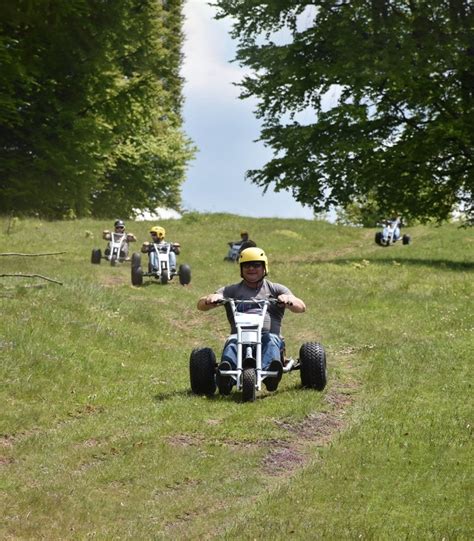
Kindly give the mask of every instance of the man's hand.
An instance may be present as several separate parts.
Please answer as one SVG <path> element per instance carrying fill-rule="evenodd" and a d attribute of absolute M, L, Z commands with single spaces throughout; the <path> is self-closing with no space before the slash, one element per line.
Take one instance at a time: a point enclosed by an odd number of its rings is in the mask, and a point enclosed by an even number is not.
<path fill-rule="evenodd" d="M 288 307 L 290 311 L 297 313 L 303 313 L 306 309 L 305 303 L 300 299 L 293 295 L 289 294 L 282 294 L 278 296 L 278 301 L 282 304 Z"/>
<path fill-rule="evenodd" d="M 291 306 L 293 303 L 294 295 L 282 294 L 278 296 L 278 301 L 282 304 Z"/>
<path fill-rule="evenodd" d="M 205 304 L 208 305 L 215 304 L 223 300 L 223 296 L 219 294 L 210 294 L 205 297 Z"/>
<path fill-rule="evenodd" d="M 206 311 L 211 309 L 217 307 L 217 303 L 223 300 L 223 296 L 221 294 L 217 294 L 213 293 L 202 297 L 199 299 L 197 307 L 200 310 Z"/>

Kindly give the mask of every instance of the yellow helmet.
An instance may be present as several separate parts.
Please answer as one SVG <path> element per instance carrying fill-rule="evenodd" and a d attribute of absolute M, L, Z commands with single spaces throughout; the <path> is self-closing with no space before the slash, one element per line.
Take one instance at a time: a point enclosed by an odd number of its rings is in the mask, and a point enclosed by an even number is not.
<path fill-rule="evenodd" d="M 166 232 L 164 228 L 160 226 L 155 226 L 150 229 L 150 234 L 151 234 L 155 233 L 158 238 L 160 239 L 164 239 L 165 237 Z"/>
<path fill-rule="evenodd" d="M 240 253 L 239 260 L 240 265 L 247 262 L 254 262 L 256 261 L 264 263 L 265 276 L 269 273 L 268 259 L 265 253 L 261 248 L 255 247 L 251 247 L 245 249 Z"/>

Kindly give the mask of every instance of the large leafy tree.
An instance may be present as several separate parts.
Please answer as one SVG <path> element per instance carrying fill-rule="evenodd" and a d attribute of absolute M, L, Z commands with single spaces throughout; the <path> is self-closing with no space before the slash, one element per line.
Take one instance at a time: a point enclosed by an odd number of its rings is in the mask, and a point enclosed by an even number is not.
<path fill-rule="evenodd" d="M 248 172 L 249 179 L 266 189 L 273 184 L 276 190 L 291 189 L 296 199 L 319 211 L 368 197 L 387 211 L 421 219 L 447 220 L 454 205 L 462 205 L 473 213 L 474 163 L 474 59 L 473 4 L 468 0 L 280 0 L 272 2 L 253 0 L 215 0 L 218 18 L 233 17 L 233 36 L 239 40 L 237 60 L 252 71 L 242 82 L 242 98 L 253 96 L 258 99 L 257 114 L 262 120 L 261 140 L 274 149 L 274 158 L 261 169 Z"/>
<path fill-rule="evenodd" d="M 130 212 L 134 207 L 154 209 L 158 204 L 178 208 L 180 201 L 180 186 L 184 177 L 185 167 L 192 155 L 191 147 L 181 131 L 182 79 L 179 74 L 182 57 L 182 0 L 166 0 L 168 1 L 133 2 L 135 8 L 125 17 L 121 18 L 121 28 L 110 52 L 119 83 L 115 88 L 114 98 L 110 102 L 116 111 L 108 111 L 114 118 L 114 149 L 108 156 L 103 183 L 94 195 L 94 215 L 110 214 L 110 210 Z M 131 36 L 127 41 L 124 36 Z"/>
<path fill-rule="evenodd" d="M 168 34 L 178 35 L 178 42 L 172 46 L 180 48 L 181 0 L 158 1 L 154 0 L 18 0 L 0 3 L 0 62 L 2 74 L 0 93 L 0 211 L 36 212 L 48 216 L 60 216 L 67 212 L 80 216 L 92 212 L 98 215 L 128 214 L 132 207 L 150 207 L 160 203 L 179 206 L 179 187 L 184 177 L 184 168 L 192 153 L 189 142 L 183 134 L 180 113 L 181 82 L 176 75 L 176 52 L 167 46 Z"/>

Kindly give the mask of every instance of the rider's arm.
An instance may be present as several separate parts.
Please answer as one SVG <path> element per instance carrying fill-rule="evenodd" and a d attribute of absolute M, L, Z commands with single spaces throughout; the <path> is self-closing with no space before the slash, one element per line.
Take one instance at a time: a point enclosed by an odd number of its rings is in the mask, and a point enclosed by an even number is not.
<path fill-rule="evenodd" d="M 197 304 L 197 308 L 202 311 L 207 311 L 218 306 L 217 303 L 223 299 L 223 295 L 216 293 L 206 295 L 200 298 Z"/>
<path fill-rule="evenodd" d="M 291 311 L 295 313 L 301 313 L 305 312 L 306 308 L 305 304 L 302 300 L 295 296 L 291 294 L 280 294 L 277 299 L 282 303 Z"/>

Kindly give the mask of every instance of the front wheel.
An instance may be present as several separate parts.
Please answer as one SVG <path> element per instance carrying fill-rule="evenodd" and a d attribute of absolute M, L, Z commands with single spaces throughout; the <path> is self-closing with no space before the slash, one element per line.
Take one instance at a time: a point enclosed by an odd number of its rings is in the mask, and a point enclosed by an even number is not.
<path fill-rule="evenodd" d="M 255 401 L 256 397 L 256 390 L 257 376 L 255 368 L 244 368 L 242 375 L 242 398 L 243 402 L 251 402 Z"/>
<path fill-rule="evenodd" d="M 211 396 L 215 393 L 216 389 L 215 372 L 216 374 L 216 360 L 214 352 L 211 348 L 197 348 L 191 352 L 189 364 L 191 389 L 194 394 Z"/>
<path fill-rule="evenodd" d="M 135 267 L 131 266 L 131 277 L 132 285 L 137 286 L 141 286 L 143 283 L 143 271 L 141 266 Z"/>
<path fill-rule="evenodd" d="M 94 264 L 100 264 L 102 256 L 101 251 L 100 249 L 93 249 L 91 255 L 91 263 Z"/>
<path fill-rule="evenodd" d="M 132 254 L 131 261 L 131 267 L 140 267 L 141 265 L 141 256 L 139 253 L 135 252 Z"/>
<path fill-rule="evenodd" d="M 162 270 L 162 272 L 160 276 L 160 282 L 162 285 L 166 285 L 168 282 L 168 271 L 166 270 Z"/>
<path fill-rule="evenodd" d="M 185 264 L 179 266 L 179 280 L 181 285 L 187 285 L 190 283 L 191 279 L 191 269 L 189 265 Z"/>
<path fill-rule="evenodd" d="M 322 391 L 325 387 L 327 382 L 327 377 L 326 356 L 323 346 L 317 342 L 308 342 L 301 346 L 299 354 L 301 383 L 303 387 L 311 388 Z"/>

